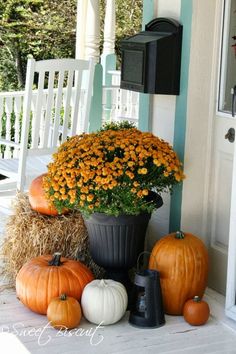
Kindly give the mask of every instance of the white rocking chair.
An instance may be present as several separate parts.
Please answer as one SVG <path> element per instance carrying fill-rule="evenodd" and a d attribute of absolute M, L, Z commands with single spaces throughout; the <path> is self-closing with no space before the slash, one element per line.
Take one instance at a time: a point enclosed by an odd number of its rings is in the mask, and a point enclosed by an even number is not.
<path fill-rule="evenodd" d="M 0 137 L 0 145 L 5 145 L 8 149 L 18 149 L 19 153 L 18 158 L 14 158 L 0 159 L 0 175 L 8 177 L 0 181 L 0 195 L 6 194 L 10 191 L 17 189 L 22 192 L 26 190 L 33 178 L 47 171 L 47 165 L 51 158 L 52 153 L 57 149 L 58 145 L 65 141 L 69 136 L 88 131 L 89 121 L 89 115 L 93 88 L 94 64 L 93 60 L 63 59 L 57 59 L 37 61 L 28 58 L 25 91 L 23 105 L 23 110 L 20 142 L 16 143 Z M 35 85 L 35 73 L 37 77 L 36 89 L 34 89 Z"/>

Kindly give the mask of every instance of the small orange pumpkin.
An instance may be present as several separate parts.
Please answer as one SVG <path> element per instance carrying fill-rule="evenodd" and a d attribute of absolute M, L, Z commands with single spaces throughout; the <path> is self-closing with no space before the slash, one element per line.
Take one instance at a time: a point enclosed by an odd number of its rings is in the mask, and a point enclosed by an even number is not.
<path fill-rule="evenodd" d="M 56 208 L 51 204 L 50 203 L 46 197 L 45 190 L 44 192 L 43 185 L 43 178 L 48 174 L 44 173 L 33 180 L 29 188 L 29 202 L 33 210 L 45 215 L 56 216 L 59 214 Z"/>
<path fill-rule="evenodd" d="M 209 317 L 210 313 L 209 305 L 205 301 L 201 300 L 199 296 L 194 296 L 194 298 L 189 300 L 184 304 L 183 313 L 183 314 L 185 321 L 192 325 L 196 326 L 205 324 L 207 321 Z"/>
<path fill-rule="evenodd" d="M 81 313 L 81 307 L 79 303 L 75 298 L 71 297 L 67 297 L 66 293 L 59 296 L 61 297 L 53 298 L 49 304 L 47 310 L 47 317 L 50 323 L 54 328 L 61 329 L 70 329 L 74 328 L 78 326 L 80 322 L 82 314 Z"/>
<path fill-rule="evenodd" d="M 80 300 L 84 287 L 95 278 L 92 273 L 83 263 L 62 257 L 60 253 L 55 253 L 53 257 L 49 255 L 45 255 L 34 258 L 25 264 L 20 270 L 16 278 L 16 291 L 17 295 L 23 304 L 36 313 L 46 314 L 48 306 L 52 298 L 60 296 L 60 294 L 67 293 L 67 295 L 73 297 L 78 300 Z"/>
<path fill-rule="evenodd" d="M 156 243 L 152 251 L 149 263 L 149 269 L 157 269 L 160 273 L 160 277 L 162 292 L 164 307 L 166 313 L 172 315 L 181 315 L 183 312 L 183 308 L 184 304 L 188 299 L 193 298 L 197 293 L 201 298 L 203 295 L 207 284 L 208 270 L 208 252 L 203 242 L 197 237 L 189 233 L 185 233 L 178 231 L 165 236 Z"/>

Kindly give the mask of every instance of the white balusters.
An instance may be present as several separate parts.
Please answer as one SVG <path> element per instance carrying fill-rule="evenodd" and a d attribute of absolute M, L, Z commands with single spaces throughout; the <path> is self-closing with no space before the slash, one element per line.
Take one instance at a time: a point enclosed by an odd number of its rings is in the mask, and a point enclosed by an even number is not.
<path fill-rule="evenodd" d="M 53 141 L 53 145 L 56 145 L 58 141 L 59 138 L 58 133 L 60 125 L 60 118 L 61 110 L 63 106 L 62 102 L 63 98 L 63 86 L 64 76 L 64 72 L 60 72 L 59 75 L 58 81 L 57 88 L 55 91 L 55 112 L 54 117 L 52 137 Z"/>
<path fill-rule="evenodd" d="M 7 97 L 6 100 L 5 104 L 6 120 L 6 138 L 9 142 L 11 139 L 11 118 L 13 110 L 13 98 L 11 97 Z M 11 148 L 8 146 L 6 146 L 6 149 L 4 154 L 6 158 L 10 158 L 12 154 L 11 153 Z"/>
<path fill-rule="evenodd" d="M 0 97 L 0 138 L 2 135 L 2 129 L 3 127 L 2 122 L 2 118 L 4 111 L 4 97 Z"/>
<path fill-rule="evenodd" d="M 112 84 L 103 88 L 103 120 L 110 121 L 117 121 L 126 120 L 134 122 L 138 122 L 139 93 L 119 89 L 120 71 L 110 71 L 109 73 L 112 77 Z M 3 134 L 3 122 L 2 118 L 5 111 L 7 114 L 7 137 L 4 133 L 4 138 L 11 139 L 17 143 L 18 143 L 20 138 L 20 117 L 22 113 L 23 90 L 16 92 L 10 92 L 0 93 L 0 138 Z M 35 142 L 31 142 L 31 147 L 37 144 L 39 140 L 43 140 L 43 127 L 45 116 L 45 111 L 47 104 L 47 96 L 46 89 L 42 101 L 37 103 L 37 89 L 33 95 L 33 104 L 31 108 L 34 117 L 36 113 L 36 106 L 39 105 L 41 110 L 37 114 L 41 115 L 41 121 L 37 128 L 32 120 L 32 133 L 31 135 Z M 57 123 L 54 118 L 52 128 L 54 124 L 57 126 L 61 124 L 60 119 L 60 110 L 65 112 L 66 102 L 65 88 L 63 88 L 62 84 L 63 81 L 61 77 L 61 83 L 58 94 L 58 87 L 55 91 L 55 96 L 52 101 L 55 101 L 55 114 L 58 118 Z M 18 157 L 19 149 L 14 149 L 13 156 L 9 146 L 8 146 L 5 154 L 4 152 L 4 158 L 14 157 Z M 79 114 L 81 116 L 85 100 L 84 94 L 82 90 L 81 104 L 79 110 Z M 81 126 L 77 126 L 76 132 L 83 132 L 83 127 Z M 74 113 L 69 106 L 67 110 L 69 116 Z M 108 115 L 107 104 L 106 100 L 108 96 L 109 100 L 109 118 Z M 11 116 L 13 112 L 15 121 L 11 122 Z M 59 137 L 58 133 L 52 138 L 57 140 Z M 71 105 L 73 108 L 73 100 Z M 109 92 L 110 96 L 106 94 Z M 69 101 L 67 104 L 70 106 Z"/>
<path fill-rule="evenodd" d="M 40 145 L 45 148 L 49 147 L 48 146 L 48 145 L 51 146 L 51 144 L 49 144 L 49 140 L 50 132 L 52 117 L 52 109 L 54 105 L 54 95 L 53 91 L 55 75 L 55 74 L 54 70 L 53 72 L 49 72 L 49 77 L 47 93 L 47 98 L 45 115 L 44 128 L 44 132 L 42 137 L 42 141 Z"/>
<path fill-rule="evenodd" d="M 70 106 L 71 101 L 70 101 L 72 89 L 73 81 L 73 72 L 71 69 L 68 73 L 67 85 L 65 95 L 64 108 L 65 106 L 64 113 L 63 121 L 62 136 L 62 140 L 65 140 L 66 138 L 66 134 L 69 122 L 69 118 L 71 115 L 71 104 Z"/>
<path fill-rule="evenodd" d="M 22 114 L 22 109 L 23 91 L 18 91 L 16 92 L 10 92 L 0 93 L 0 140 L 2 136 L 2 138 L 19 144 L 20 136 L 20 118 Z M 0 158 L 7 158 L 18 157 L 19 151 L 16 147 L 10 147 L 8 143 L 4 148 L 5 150 L 0 152 Z"/>
<path fill-rule="evenodd" d="M 41 102 L 41 106 L 39 109 L 39 114 L 40 120 L 38 131 L 37 129 L 38 134 L 37 138 L 36 143 L 39 144 L 39 145 L 41 149 L 43 145 L 44 133 L 45 116 L 47 100 L 47 93 L 45 89 L 44 91 Z"/>
<path fill-rule="evenodd" d="M 17 143 L 21 142 L 20 141 L 20 118 L 22 110 L 22 98 L 20 95 L 19 97 L 15 97 L 14 102 L 14 111 L 15 115 L 14 128 L 14 141 Z M 19 149 L 14 149 L 13 153 L 13 157 L 16 158 L 20 157 L 19 156 Z"/>
<path fill-rule="evenodd" d="M 104 122 L 108 120 L 111 121 L 118 121 L 127 120 L 131 122 L 138 123 L 138 117 L 139 97 L 139 93 L 131 91 L 125 90 L 120 89 L 120 71 L 112 70 L 108 73 L 112 75 L 111 85 L 104 88 L 103 103 L 103 120 Z M 111 100 L 111 107 L 109 119 L 107 119 L 107 104 L 106 100 L 108 96 L 107 94 L 110 90 L 111 96 L 110 94 Z"/>
<path fill-rule="evenodd" d="M 33 98 L 32 103 L 34 108 L 33 110 L 32 131 L 32 147 L 35 148 L 38 146 L 39 138 L 43 133 L 42 125 L 44 120 L 44 117 L 42 117 L 43 113 L 42 115 L 43 109 L 41 108 L 46 106 L 44 101 L 46 94 L 42 95 L 44 88 L 45 77 L 45 73 L 41 74 L 40 75 L 38 85 L 38 87 Z M 40 139 L 40 144 L 42 144 L 42 139 Z"/>

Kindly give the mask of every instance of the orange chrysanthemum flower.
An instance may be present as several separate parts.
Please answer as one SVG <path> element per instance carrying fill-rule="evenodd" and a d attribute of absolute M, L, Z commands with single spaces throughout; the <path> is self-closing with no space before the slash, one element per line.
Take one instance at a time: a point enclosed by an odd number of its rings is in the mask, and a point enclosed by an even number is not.
<path fill-rule="evenodd" d="M 129 128 L 123 129 L 112 129 L 102 130 L 96 133 L 85 134 L 74 136 L 60 146 L 58 150 L 53 156 L 53 162 L 48 165 L 48 174 L 44 179 L 43 186 L 46 194 L 51 202 L 60 210 L 64 208 L 77 208 L 86 213 L 97 212 L 105 212 L 117 215 L 124 212 L 134 214 L 156 207 L 145 199 L 151 189 L 161 192 L 167 190 L 184 179 L 182 165 L 173 149 L 168 143 L 148 132 L 142 132 L 135 128 Z"/>

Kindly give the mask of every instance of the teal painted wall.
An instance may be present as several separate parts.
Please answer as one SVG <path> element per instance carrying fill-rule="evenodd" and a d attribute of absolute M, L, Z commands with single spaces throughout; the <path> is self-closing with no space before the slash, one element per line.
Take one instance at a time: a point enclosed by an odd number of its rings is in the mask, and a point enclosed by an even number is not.
<path fill-rule="evenodd" d="M 100 64 L 96 64 L 95 69 L 93 87 L 93 94 L 91 104 L 89 120 L 90 124 L 89 127 L 89 132 L 93 132 L 99 130 L 102 124 L 102 86 L 103 72 L 102 65 Z"/>
<path fill-rule="evenodd" d="M 152 96 L 148 94 L 143 94 L 141 93 L 139 97 L 139 121 L 138 126 L 140 130 L 145 131 L 151 131 L 152 125 L 151 126 L 152 118 Z M 155 16 L 154 9 L 155 0 L 143 0 L 143 10 L 142 29 L 144 30 L 146 24 L 152 20 Z"/>
<path fill-rule="evenodd" d="M 179 157 L 182 162 L 184 161 L 185 139 L 186 129 L 187 103 L 188 87 L 189 69 L 190 55 L 191 35 L 192 13 L 192 0 L 181 0 L 181 7 L 180 22 L 183 26 L 183 38 L 182 49 L 181 70 L 180 93 L 176 100 L 175 124 L 174 129 L 174 141 L 173 146 Z M 171 198 L 170 217 L 170 232 L 180 229 L 181 221 L 182 188 L 182 184 L 176 187 Z"/>
<path fill-rule="evenodd" d="M 112 75 L 107 72 L 111 70 L 116 70 L 116 55 L 114 54 L 102 54 L 101 57 L 101 63 L 103 70 L 103 85 L 107 86 L 111 86 L 112 82 Z M 110 120 L 110 116 L 112 107 L 112 95 L 111 91 L 106 91 L 106 104 L 104 108 L 105 110 L 105 121 Z"/>

